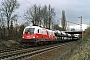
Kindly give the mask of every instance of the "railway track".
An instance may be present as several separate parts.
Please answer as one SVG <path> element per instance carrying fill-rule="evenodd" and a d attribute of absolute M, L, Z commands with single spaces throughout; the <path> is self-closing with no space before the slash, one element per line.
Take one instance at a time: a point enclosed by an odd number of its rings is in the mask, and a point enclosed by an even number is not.
<path fill-rule="evenodd" d="M 21 60 L 22 58 L 31 57 L 40 53 L 42 53 L 46 51 L 53 50 L 51 49 L 59 48 L 66 45 L 73 43 L 74 42 L 70 42 L 66 43 L 62 43 L 51 45 L 40 47 L 35 47 L 37 48 L 33 47 L 35 48 L 30 48 L 18 50 L 12 52 L 8 52 L 7 54 L 7 52 L 0 54 L 0 60 Z"/>
<path fill-rule="evenodd" d="M 12 51 L 21 50 L 26 48 L 28 47 L 24 47 L 20 45 L 14 45 L 10 48 L 2 49 L 0 51 L 1 55 L 2 53 L 6 53 Z"/>
<path fill-rule="evenodd" d="M 21 46 L 20 44 L 18 45 L 13 45 L 12 47 L 4 49 L 0 49 L 0 53 L 2 54 L 3 53 L 7 53 L 13 51 L 11 52 L 18 50 L 26 49 L 29 48 L 25 46 Z"/>

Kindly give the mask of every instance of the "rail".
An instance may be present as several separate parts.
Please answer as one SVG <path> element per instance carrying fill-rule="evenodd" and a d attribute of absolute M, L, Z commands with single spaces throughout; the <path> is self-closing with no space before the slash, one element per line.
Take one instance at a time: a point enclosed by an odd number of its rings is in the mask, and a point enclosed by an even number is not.
<path fill-rule="evenodd" d="M 45 47 L 41 48 L 40 48 L 33 50 L 28 49 L 14 52 L 6 54 L 5 53 L 1 55 L 0 54 L 0 59 L 3 60 L 13 60 L 17 59 L 15 60 L 21 59 L 27 57 L 31 57 L 40 53 L 44 53 L 44 52 L 57 48 L 61 48 L 59 47 L 72 43 L 70 42 L 71 43 L 66 43 L 58 45 Z M 16 52 L 17 52 L 17 53 L 16 54 Z"/>

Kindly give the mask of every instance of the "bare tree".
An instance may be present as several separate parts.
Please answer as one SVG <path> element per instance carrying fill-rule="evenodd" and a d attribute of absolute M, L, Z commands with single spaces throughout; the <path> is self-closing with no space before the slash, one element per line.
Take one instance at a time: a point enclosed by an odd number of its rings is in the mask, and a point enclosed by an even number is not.
<path fill-rule="evenodd" d="M 42 18 L 45 26 L 50 29 L 50 27 L 54 19 L 53 19 L 55 15 L 55 12 L 54 7 L 53 9 L 50 5 L 48 6 L 45 5 L 42 9 L 41 13 L 42 11 Z"/>
<path fill-rule="evenodd" d="M 2 8 L 1 8 L 3 13 L 6 18 L 8 28 L 6 29 L 8 29 L 8 33 L 9 33 L 10 21 L 13 20 L 17 19 L 18 15 L 14 13 L 16 9 L 18 9 L 20 5 L 19 4 L 17 0 L 3 0 L 2 3 Z"/>
<path fill-rule="evenodd" d="M 49 30 L 50 28 L 50 27 L 53 21 L 52 22 L 54 15 L 55 17 L 55 12 L 54 8 L 51 7 L 49 3 Z"/>
<path fill-rule="evenodd" d="M 25 19 L 28 21 L 33 23 L 34 26 L 34 24 L 39 25 L 41 21 L 40 20 L 40 14 L 41 16 L 40 12 L 40 8 L 42 7 L 35 5 L 37 4 L 34 5 L 28 9 L 24 15 Z"/>
<path fill-rule="evenodd" d="M 46 6 L 46 5 L 42 7 L 41 6 L 37 6 L 36 4 L 34 5 L 27 10 L 24 16 L 27 21 L 28 19 L 28 21 L 33 23 L 34 26 L 34 24 L 37 25 L 42 25 L 43 23 L 44 26 L 49 28 L 50 24 L 51 25 L 54 15 L 55 17 L 55 12 L 54 8 L 52 8 L 49 4 L 49 7 Z"/>
<path fill-rule="evenodd" d="M 62 17 L 61 22 L 63 30 L 66 30 L 67 24 L 65 15 L 65 11 L 63 9 L 62 12 Z"/>
<path fill-rule="evenodd" d="M 41 12 L 42 12 L 41 15 L 43 21 L 44 27 L 47 27 L 48 21 L 49 23 L 48 18 L 48 9 L 46 5 L 44 7 L 43 5 Z"/>
<path fill-rule="evenodd" d="M 4 15 L 1 10 L 0 8 L 0 35 L 3 39 L 5 36 L 5 20 Z"/>
<path fill-rule="evenodd" d="M 75 31 L 75 28 L 71 28 L 71 31 Z"/>
<path fill-rule="evenodd" d="M 5 21 L 3 15 L 2 11 L 1 13 L 0 11 L 0 27 L 2 28 L 4 25 Z"/>

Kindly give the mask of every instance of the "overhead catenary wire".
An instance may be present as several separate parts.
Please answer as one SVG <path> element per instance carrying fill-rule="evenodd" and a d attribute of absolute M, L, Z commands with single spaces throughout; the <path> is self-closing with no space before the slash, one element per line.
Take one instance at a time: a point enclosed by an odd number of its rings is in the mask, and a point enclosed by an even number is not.
<path fill-rule="evenodd" d="M 72 23 L 77 25 L 81 25 L 73 22 L 68 21 L 66 22 Z"/>
<path fill-rule="evenodd" d="M 32 5 L 29 1 L 25 0 L 26 2 Z M 35 0 L 41 5 L 42 5 L 39 1 Z"/>
<path fill-rule="evenodd" d="M 32 5 L 29 1 L 25 0 L 26 2 Z"/>
<path fill-rule="evenodd" d="M 37 0 L 35 0 L 41 5 L 43 5 Z"/>

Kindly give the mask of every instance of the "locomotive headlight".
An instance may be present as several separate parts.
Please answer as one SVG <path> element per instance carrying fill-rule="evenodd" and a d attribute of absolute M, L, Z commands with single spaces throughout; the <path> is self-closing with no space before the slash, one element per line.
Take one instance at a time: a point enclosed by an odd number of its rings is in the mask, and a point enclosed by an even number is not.
<path fill-rule="evenodd" d="M 35 36 L 32 37 L 35 38 Z"/>
<path fill-rule="evenodd" d="M 24 37 L 25 36 L 21 37 L 24 38 Z"/>

